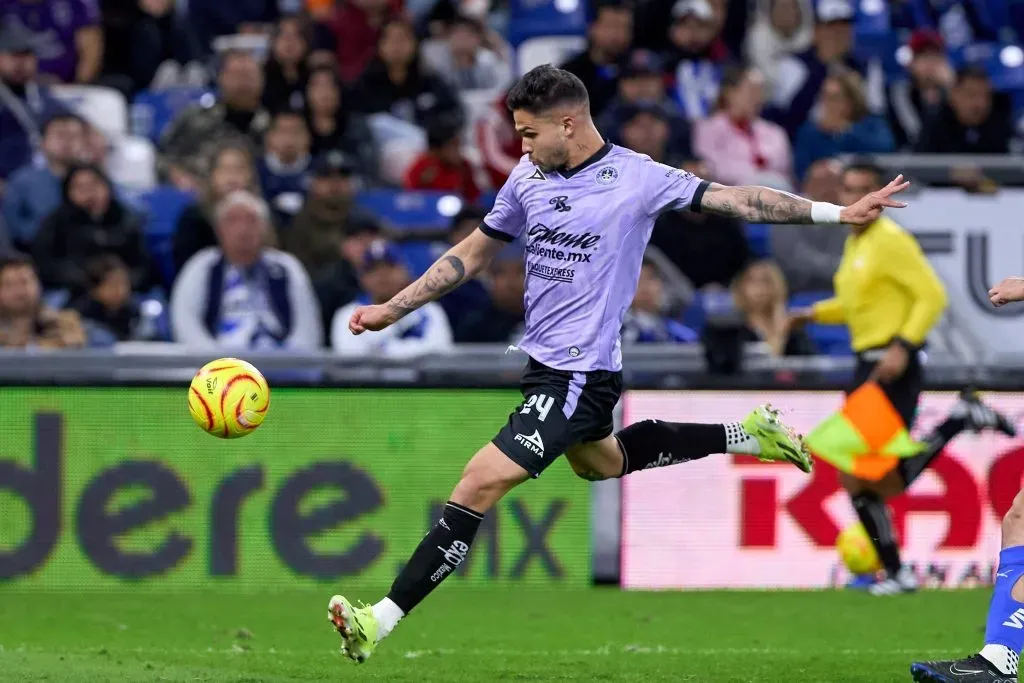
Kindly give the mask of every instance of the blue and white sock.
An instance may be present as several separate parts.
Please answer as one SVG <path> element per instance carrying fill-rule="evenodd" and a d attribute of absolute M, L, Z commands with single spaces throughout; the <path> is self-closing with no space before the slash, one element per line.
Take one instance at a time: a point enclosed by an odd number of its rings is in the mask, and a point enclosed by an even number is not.
<path fill-rule="evenodd" d="M 1003 549 L 1000 553 L 999 564 L 986 626 L 985 645 L 980 654 L 1005 675 L 1017 675 L 1019 654 L 1024 647 L 1024 603 L 1016 601 L 1011 594 L 1013 587 L 1024 575 L 1024 546 L 1017 546 Z"/>

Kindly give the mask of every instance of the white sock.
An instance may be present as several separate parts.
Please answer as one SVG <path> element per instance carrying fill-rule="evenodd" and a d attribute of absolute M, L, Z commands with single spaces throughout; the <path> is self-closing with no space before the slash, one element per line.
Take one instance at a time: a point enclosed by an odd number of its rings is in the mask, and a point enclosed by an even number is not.
<path fill-rule="evenodd" d="M 373 613 L 378 623 L 378 628 L 377 641 L 383 640 L 395 627 L 405 614 L 390 598 L 385 598 L 372 606 Z"/>
<path fill-rule="evenodd" d="M 1010 649 L 1005 646 L 996 644 L 986 644 L 982 649 L 979 654 L 1001 672 L 1006 675 L 1016 675 L 1018 672 L 1018 666 L 1019 654 Z"/>
<path fill-rule="evenodd" d="M 761 451 L 759 443 L 755 438 L 746 432 L 740 422 L 732 422 L 724 424 L 726 435 L 726 452 L 732 454 L 759 455 Z"/>

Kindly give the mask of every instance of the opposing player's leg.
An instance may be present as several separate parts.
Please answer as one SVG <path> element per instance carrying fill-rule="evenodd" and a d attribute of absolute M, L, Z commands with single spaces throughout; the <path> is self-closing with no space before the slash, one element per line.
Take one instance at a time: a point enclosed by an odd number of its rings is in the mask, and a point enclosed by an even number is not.
<path fill-rule="evenodd" d="M 342 652 L 357 662 L 363 662 L 372 654 L 377 644 L 392 631 L 399 621 L 417 605 L 465 560 L 484 515 L 510 490 L 530 477 L 529 473 L 490 442 L 479 450 L 467 465 L 440 518 L 419 544 L 393 584 L 387 596 L 372 606 L 355 606 L 343 596 L 337 595 L 330 599 L 328 617 L 342 638 Z"/>
<path fill-rule="evenodd" d="M 778 412 L 768 406 L 756 408 L 744 421 L 719 424 L 676 423 L 657 420 L 645 420 L 629 426 L 611 436 L 582 443 L 570 448 L 565 455 L 576 474 L 586 479 L 596 480 L 620 477 L 638 471 L 696 460 L 712 454 L 721 453 L 753 455 L 765 461 L 789 462 L 808 473 L 812 466 L 811 458 L 800 436 L 780 420 Z"/>
<path fill-rule="evenodd" d="M 1017 683 L 1019 653 L 1024 647 L 1024 491 L 1018 493 L 1003 520 L 1002 529 L 1002 548 L 987 622 L 984 647 L 976 654 L 957 660 L 913 662 L 910 669 L 914 681 L 932 683 Z"/>

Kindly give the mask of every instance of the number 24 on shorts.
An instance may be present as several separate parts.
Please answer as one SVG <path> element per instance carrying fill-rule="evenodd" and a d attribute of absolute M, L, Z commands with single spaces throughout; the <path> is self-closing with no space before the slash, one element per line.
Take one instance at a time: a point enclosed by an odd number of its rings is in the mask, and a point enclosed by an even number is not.
<path fill-rule="evenodd" d="M 529 396 L 525 404 L 519 414 L 529 414 L 531 410 L 536 409 L 539 421 L 544 422 L 554 404 L 554 398 L 543 394 L 537 394 Z"/>

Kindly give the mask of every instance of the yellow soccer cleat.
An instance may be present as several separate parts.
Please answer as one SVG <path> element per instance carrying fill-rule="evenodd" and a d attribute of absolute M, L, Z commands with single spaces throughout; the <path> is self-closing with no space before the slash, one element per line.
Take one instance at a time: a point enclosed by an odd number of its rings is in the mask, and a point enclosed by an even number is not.
<path fill-rule="evenodd" d="M 336 595 L 330 599 L 328 615 L 329 620 L 342 639 L 341 653 L 358 663 L 364 663 L 373 652 L 377 644 L 378 623 L 371 606 L 363 605 L 355 608 L 344 596 Z"/>
<path fill-rule="evenodd" d="M 804 472 L 811 472 L 813 464 L 810 453 L 803 441 L 803 437 L 779 418 L 779 411 L 766 404 L 755 409 L 742 422 L 743 429 L 759 443 L 760 453 L 756 456 L 763 462 L 790 462 Z"/>

